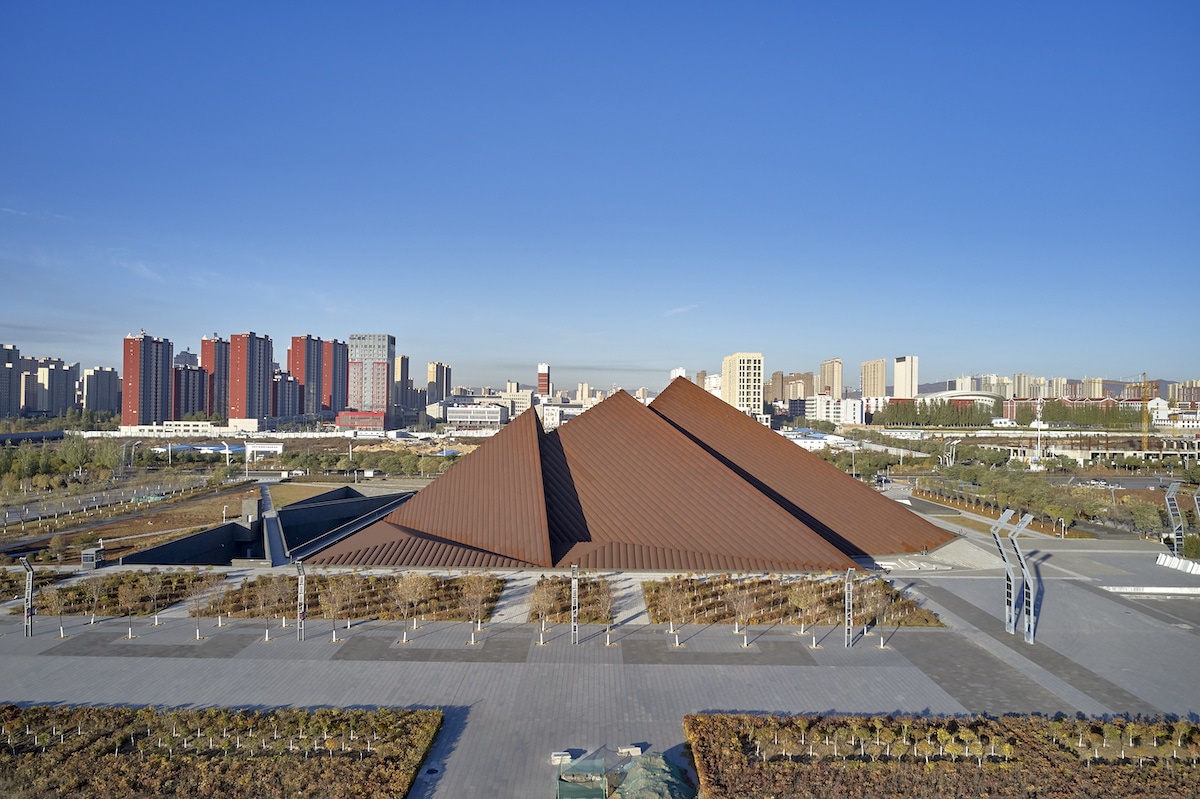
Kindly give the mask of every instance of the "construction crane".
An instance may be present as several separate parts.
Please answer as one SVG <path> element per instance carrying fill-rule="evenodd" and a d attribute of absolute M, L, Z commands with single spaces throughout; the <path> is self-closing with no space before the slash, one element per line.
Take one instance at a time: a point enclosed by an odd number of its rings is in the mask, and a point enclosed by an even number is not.
<path fill-rule="evenodd" d="M 1150 421 L 1149 404 L 1151 397 L 1151 388 L 1147 377 L 1147 373 L 1143 372 L 1140 381 L 1135 380 L 1122 380 L 1118 382 L 1127 388 L 1122 393 L 1122 398 L 1131 398 L 1129 388 L 1137 389 L 1140 385 L 1141 415 L 1141 446 L 1143 454 L 1147 453 L 1149 449 L 1149 437 Z"/>
<path fill-rule="evenodd" d="M 1147 453 L 1149 448 L 1148 444 L 1149 434 L 1149 414 L 1150 386 L 1145 372 L 1142 373 L 1141 396 L 1141 442 L 1143 454 Z"/>

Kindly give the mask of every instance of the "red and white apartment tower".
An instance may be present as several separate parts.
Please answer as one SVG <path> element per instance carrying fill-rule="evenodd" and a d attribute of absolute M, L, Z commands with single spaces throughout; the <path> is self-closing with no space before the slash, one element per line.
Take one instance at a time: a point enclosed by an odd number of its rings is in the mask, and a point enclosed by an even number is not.
<path fill-rule="evenodd" d="M 127 336 L 124 340 L 123 353 L 123 391 L 121 424 L 126 426 L 162 424 L 172 418 L 171 398 L 172 378 L 173 344 L 167 339 L 149 337 L 143 329 L 140 334 Z"/>
<path fill-rule="evenodd" d="M 265 419 L 271 415 L 271 402 L 273 378 L 273 347 L 270 337 L 249 332 L 231 335 L 229 367 L 229 418 L 248 419 Z"/>

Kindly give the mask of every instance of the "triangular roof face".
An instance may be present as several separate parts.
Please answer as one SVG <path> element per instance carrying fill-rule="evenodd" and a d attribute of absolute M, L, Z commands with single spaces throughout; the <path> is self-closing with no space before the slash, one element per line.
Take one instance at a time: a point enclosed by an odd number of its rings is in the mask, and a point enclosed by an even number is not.
<path fill-rule="evenodd" d="M 548 567 L 552 565 L 538 439 L 544 434 L 536 413 L 524 413 L 468 457 L 462 460 L 382 521 L 416 534 L 496 555 L 514 562 Z"/>
<path fill-rule="evenodd" d="M 954 535 L 928 522 L 811 453 L 789 441 L 686 379 L 677 378 L 650 404 L 651 409 L 697 443 L 851 555 L 876 556 L 915 552 L 934 548 L 954 539 Z"/>
<path fill-rule="evenodd" d="M 586 556 L 599 568 L 619 568 L 620 559 L 611 555 L 622 550 L 641 552 L 648 568 L 720 570 L 720 563 L 745 562 L 748 568 L 791 570 L 845 568 L 855 565 L 845 556 L 625 392 L 619 392 L 551 434 L 558 437 L 574 487 L 574 497 L 548 490 L 552 506 L 562 501 L 577 505 L 588 529 L 562 557 L 563 562 L 579 562 Z"/>
<path fill-rule="evenodd" d="M 677 380 L 649 409 L 621 391 L 553 432 L 544 432 L 534 409 L 526 412 L 389 516 L 315 555 L 313 562 L 349 565 L 403 565 L 449 567 L 558 566 L 577 564 L 587 568 L 648 569 L 707 571 L 744 570 L 785 571 L 844 569 L 855 565 L 850 555 L 904 552 L 938 545 L 952 538 L 695 386 Z M 900 528 L 900 532 L 862 530 L 877 523 Z M 815 512 L 798 503 L 812 501 Z"/>

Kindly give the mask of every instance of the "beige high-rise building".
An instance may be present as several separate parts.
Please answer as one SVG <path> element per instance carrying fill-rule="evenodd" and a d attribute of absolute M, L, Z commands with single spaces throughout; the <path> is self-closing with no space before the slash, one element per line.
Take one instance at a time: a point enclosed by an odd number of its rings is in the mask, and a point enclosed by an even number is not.
<path fill-rule="evenodd" d="M 778 402 L 784 399 L 784 373 L 781 371 L 776 371 L 771 374 L 771 379 L 764 384 L 764 389 L 766 392 L 766 400 L 771 403 Z"/>
<path fill-rule="evenodd" d="M 1089 378 L 1085 377 L 1082 381 L 1084 396 L 1089 399 L 1102 399 L 1104 395 L 1103 378 Z"/>
<path fill-rule="evenodd" d="M 861 394 L 862 398 L 871 397 L 881 397 L 886 396 L 886 359 L 880 358 L 861 363 Z"/>
<path fill-rule="evenodd" d="M 919 392 L 918 357 L 914 355 L 899 356 L 894 359 L 893 397 L 910 399 L 916 398 Z"/>
<path fill-rule="evenodd" d="M 840 400 L 843 396 L 842 371 L 842 362 L 840 358 L 826 360 L 822 362 L 819 369 L 819 382 L 816 393 L 829 395 Z"/>
<path fill-rule="evenodd" d="M 1034 396 L 1032 392 L 1032 384 L 1033 376 L 1026 373 L 1015 373 L 1013 377 L 1013 385 L 1014 397 L 1019 398 L 1031 398 Z"/>
<path fill-rule="evenodd" d="M 803 399 L 816 394 L 816 380 L 812 371 L 803 373 L 791 373 L 784 378 L 784 394 L 783 398 L 785 401 Z"/>
<path fill-rule="evenodd" d="M 763 413 L 764 404 L 763 389 L 763 357 L 761 353 L 738 352 L 724 358 L 722 367 L 721 396 L 724 401 L 744 412 L 756 415 Z"/>

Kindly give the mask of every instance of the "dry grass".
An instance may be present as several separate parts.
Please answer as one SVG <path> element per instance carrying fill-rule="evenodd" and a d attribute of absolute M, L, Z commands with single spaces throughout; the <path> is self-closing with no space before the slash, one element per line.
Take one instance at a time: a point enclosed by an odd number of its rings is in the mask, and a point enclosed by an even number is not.
<path fill-rule="evenodd" d="M 333 490 L 330 486 L 313 484 L 297 483 L 278 483 L 270 486 L 269 491 L 273 503 L 276 509 L 282 508 L 290 504 L 307 499 Z"/>

